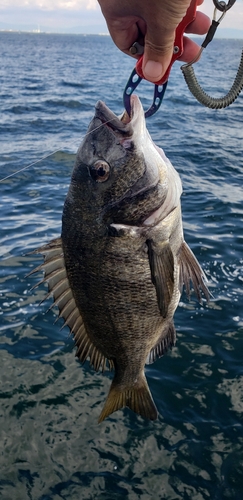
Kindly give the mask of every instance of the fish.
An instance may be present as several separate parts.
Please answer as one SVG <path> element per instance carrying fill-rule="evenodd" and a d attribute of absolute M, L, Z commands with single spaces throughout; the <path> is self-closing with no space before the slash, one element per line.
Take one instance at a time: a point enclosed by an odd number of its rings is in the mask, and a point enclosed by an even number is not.
<path fill-rule="evenodd" d="M 125 112 L 120 116 L 115 115 L 101 100 L 96 104 L 94 117 L 78 150 L 69 188 L 63 208 L 61 236 L 35 250 L 44 256 L 44 262 L 30 273 L 44 270 L 44 277 L 40 283 L 48 282 L 48 296 L 52 295 L 54 299 L 52 306 L 58 306 L 59 316 L 64 319 L 63 326 L 68 326 L 74 338 L 77 358 L 83 363 L 88 359 L 92 367 L 97 371 L 109 368 L 115 372 L 107 398 L 99 418 L 99 423 L 117 410 L 127 407 L 145 419 L 157 420 L 158 412 L 145 377 L 145 364 L 152 364 L 176 344 L 176 332 L 173 319 L 184 285 L 188 297 L 193 287 L 200 303 L 203 296 L 209 301 L 209 293 L 206 277 L 196 258 L 184 239 L 180 199 L 182 192 L 182 184 L 178 173 L 164 153 L 153 141 L 146 127 L 143 108 L 138 97 L 134 94 L 131 98 L 131 117 Z"/>

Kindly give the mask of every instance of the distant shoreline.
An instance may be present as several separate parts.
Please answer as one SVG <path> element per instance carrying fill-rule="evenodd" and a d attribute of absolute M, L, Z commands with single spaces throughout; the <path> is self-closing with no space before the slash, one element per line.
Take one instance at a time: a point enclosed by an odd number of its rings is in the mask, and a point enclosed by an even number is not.
<path fill-rule="evenodd" d="M 84 33 L 64 32 L 55 32 L 49 31 L 33 30 L 29 30 L 5 29 L 0 29 L 0 33 L 9 34 L 13 33 L 14 34 L 24 34 L 43 35 L 41 34 L 50 35 L 61 35 L 88 36 L 109 36 L 110 38 L 110 34 L 108 32 L 102 33 Z"/>
<path fill-rule="evenodd" d="M 103 36 L 110 37 L 109 32 L 105 32 L 91 33 L 89 32 L 85 33 L 77 32 L 55 31 L 46 31 L 38 29 L 33 30 L 9 29 L 0 29 L 0 33 L 7 34 L 17 34 L 40 35 L 51 35 L 74 36 Z M 243 33 L 239 33 L 237 29 L 230 32 L 226 29 L 225 29 L 220 32 L 216 33 L 215 39 L 220 40 L 220 39 L 225 40 L 243 40 Z M 188 37 L 198 39 L 196 38 L 202 39 L 205 37 L 201 35 L 194 35 L 196 34 L 191 35 L 187 34 Z"/>

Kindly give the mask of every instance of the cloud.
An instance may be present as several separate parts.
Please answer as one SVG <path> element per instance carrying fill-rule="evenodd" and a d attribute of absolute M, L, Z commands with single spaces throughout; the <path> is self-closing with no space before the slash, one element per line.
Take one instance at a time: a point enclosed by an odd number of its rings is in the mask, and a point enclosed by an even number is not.
<path fill-rule="evenodd" d="M 0 25 L 0 29 L 11 29 L 32 30 L 38 27 L 43 31 L 67 31 L 95 33 L 98 32 L 107 32 L 106 24 L 101 12 L 98 0 L 6 0 L 0 1 L 0 10 L 1 14 Z"/>
<path fill-rule="evenodd" d="M 27 9 L 34 10 L 44 10 L 48 11 L 59 10 L 71 10 L 75 11 L 94 10 L 99 10 L 99 5 L 97 0 L 51 0 L 53 1 L 45 0 L 2 0 L 0 6 L 0 10 L 20 9 L 27 10 Z"/>
<path fill-rule="evenodd" d="M 217 31 L 219 32 L 221 28 L 225 28 L 242 29 L 243 23 L 243 0 L 237 0 L 231 8 L 227 11 L 225 16 L 222 20 Z M 198 9 L 208 15 L 212 20 L 214 11 L 215 6 L 214 5 L 213 0 L 204 0 L 204 3 Z M 221 13 L 217 9 L 216 16 L 216 20 L 220 19 Z M 228 4 L 228 0 L 226 0 L 226 4 Z"/>
<path fill-rule="evenodd" d="M 0 0 L 0 6 L 1 18 L 0 29 L 4 24 L 10 28 L 18 26 L 20 29 L 26 23 L 36 29 L 36 25 L 41 25 L 42 29 L 70 29 L 78 27 L 84 27 L 89 26 L 89 31 L 95 29 L 95 26 L 99 26 L 98 30 L 103 32 L 107 30 L 106 24 L 101 12 L 99 4 L 97 0 Z M 224 28 L 228 28 L 241 30 L 243 36 L 243 0 L 237 0 L 233 6 L 226 14 L 217 31 L 217 36 L 221 36 Z M 198 9 L 205 13 L 212 19 L 214 11 L 214 5 L 213 0 L 205 0 L 203 4 Z M 217 18 L 221 15 L 218 11 Z"/>

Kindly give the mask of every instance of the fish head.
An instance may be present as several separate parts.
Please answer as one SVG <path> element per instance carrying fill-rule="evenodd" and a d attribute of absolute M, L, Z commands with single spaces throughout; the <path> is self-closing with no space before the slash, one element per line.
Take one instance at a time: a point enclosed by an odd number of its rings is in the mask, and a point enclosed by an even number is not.
<path fill-rule="evenodd" d="M 131 118 L 125 113 L 118 118 L 101 100 L 96 104 L 95 115 L 91 122 L 87 133 L 78 151 L 76 162 L 72 176 L 69 195 L 81 208 L 86 220 L 95 220 L 105 224 L 118 223 L 140 225 L 158 208 L 164 203 L 168 190 L 168 166 L 153 142 L 146 127 L 143 107 L 137 96 L 131 96 Z"/>

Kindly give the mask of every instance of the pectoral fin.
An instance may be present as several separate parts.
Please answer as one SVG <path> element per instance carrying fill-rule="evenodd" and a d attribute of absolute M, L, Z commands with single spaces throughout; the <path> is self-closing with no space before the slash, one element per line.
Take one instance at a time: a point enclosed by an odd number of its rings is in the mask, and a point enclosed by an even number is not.
<path fill-rule="evenodd" d="M 172 297 L 174 284 L 174 259 L 173 254 L 171 250 L 169 242 L 164 242 L 159 245 L 153 246 L 153 242 L 151 240 L 147 240 L 148 254 L 151 272 L 151 278 L 156 290 L 157 297 L 160 313 L 164 318 L 167 316 L 168 308 L 170 302 Z"/>
<path fill-rule="evenodd" d="M 200 303 L 202 299 L 201 291 L 203 292 L 208 302 L 210 297 L 210 293 L 206 284 L 207 279 L 199 263 L 187 244 L 183 242 L 180 248 L 178 256 L 178 261 L 180 269 L 179 282 L 180 290 L 182 290 L 184 284 L 187 296 L 190 297 L 190 283 L 192 283 L 194 291 Z"/>
<path fill-rule="evenodd" d="M 100 368 L 104 370 L 107 361 L 103 354 L 96 348 L 89 338 L 84 325 L 83 320 L 75 301 L 69 282 L 66 269 L 61 238 L 57 238 L 49 243 L 37 249 L 34 253 L 41 253 L 44 257 L 44 263 L 33 270 L 30 274 L 40 271 L 44 271 L 44 277 L 34 288 L 47 281 L 49 291 L 44 300 L 53 294 L 54 301 L 50 308 L 57 306 L 59 310 L 59 314 L 58 318 L 62 317 L 64 320 L 63 328 L 67 325 L 74 337 L 75 345 L 77 347 L 76 356 L 84 363 L 89 356 L 90 363 L 97 372 Z M 108 360 L 110 368 L 113 368 L 113 362 Z"/>

